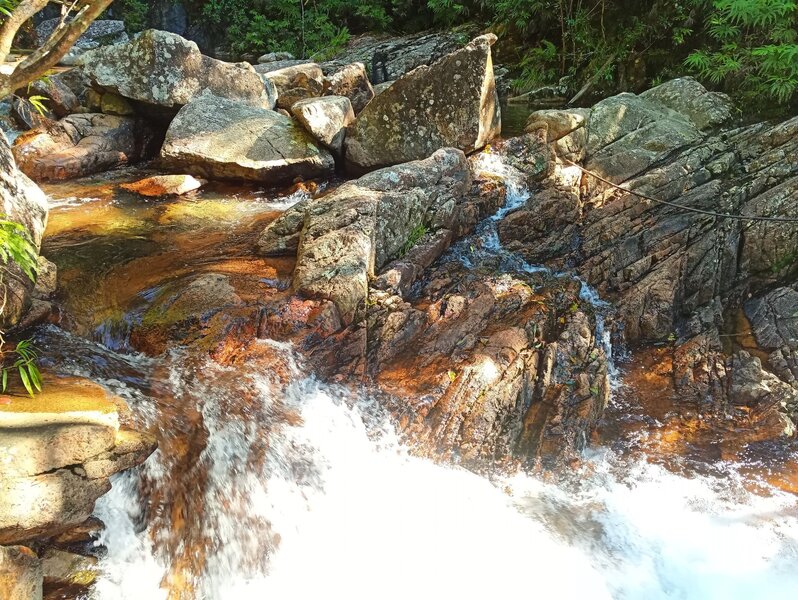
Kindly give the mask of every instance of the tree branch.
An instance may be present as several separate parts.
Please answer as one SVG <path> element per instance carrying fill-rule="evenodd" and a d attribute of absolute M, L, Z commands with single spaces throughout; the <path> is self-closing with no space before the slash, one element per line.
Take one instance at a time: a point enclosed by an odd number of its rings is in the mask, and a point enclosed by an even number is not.
<path fill-rule="evenodd" d="M 11 16 L 7 17 L 0 28 L 0 63 L 4 63 L 10 52 L 14 38 L 21 27 L 31 18 L 44 8 L 49 2 L 49 0 L 23 0 L 13 11 Z"/>
<path fill-rule="evenodd" d="M 0 75 L 0 98 L 4 98 L 16 90 L 43 75 L 56 64 L 70 49 L 96 18 L 100 16 L 113 0 L 81 0 L 78 4 L 78 11 L 72 19 L 56 28 L 44 45 L 20 62 L 9 75 Z"/>

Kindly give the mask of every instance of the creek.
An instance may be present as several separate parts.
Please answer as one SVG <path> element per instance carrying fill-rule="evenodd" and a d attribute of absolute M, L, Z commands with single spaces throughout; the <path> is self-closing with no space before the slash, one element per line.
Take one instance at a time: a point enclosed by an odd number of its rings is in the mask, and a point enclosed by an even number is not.
<path fill-rule="evenodd" d="M 368 393 L 318 381 L 295 347 L 261 339 L 256 357 L 237 367 L 221 367 L 200 353 L 175 345 L 156 358 L 133 351 L 129 336 L 159 291 L 189 274 L 225 273 L 242 296 L 274 293 L 289 286 L 293 260 L 258 258 L 251 249 L 262 227 L 306 193 L 281 194 L 217 183 L 178 199 L 148 201 L 118 189 L 118 183 L 142 177 L 142 171 L 128 170 L 71 183 L 46 186 L 55 203 L 42 253 L 58 264 L 63 323 L 39 327 L 36 334 L 46 365 L 56 373 L 89 376 L 126 400 L 132 409 L 126 420 L 157 435 L 160 449 L 141 467 L 118 476 L 95 510 L 107 527 L 98 543 L 101 574 L 90 596 L 95 600 L 291 598 L 500 598 L 521 597 L 645 599 L 791 599 L 798 596 L 798 498 L 772 481 L 775 464 L 795 464 L 795 447 L 774 448 L 745 463 L 702 451 L 663 456 L 666 446 L 643 442 L 671 430 L 664 415 L 655 415 L 623 384 L 628 364 L 614 370 L 613 396 L 600 430 L 574 469 L 564 473 L 490 471 L 480 474 L 416 456 L 395 432 L 389 417 Z M 508 182 L 507 205 L 440 259 L 492 263 L 504 273 L 535 272 L 543 267 L 526 264 L 500 247 L 494 223 L 525 200 L 526 188 L 495 158 L 493 169 Z M 601 315 L 610 308 L 584 283 L 582 297 L 597 307 L 597 335 L 611 351 Z"/>

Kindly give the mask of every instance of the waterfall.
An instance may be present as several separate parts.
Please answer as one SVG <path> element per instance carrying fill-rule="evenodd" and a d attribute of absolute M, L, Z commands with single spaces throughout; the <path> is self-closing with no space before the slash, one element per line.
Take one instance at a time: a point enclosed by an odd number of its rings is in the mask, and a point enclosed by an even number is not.
<path fill-rule="evenodd" d="M 527 597 L 657 599 L 789 599 L 798 594 L 798 510 L 794 496 L 772 490 L 766 497 L 747 491 L 743 480 L 730 467 L 722 477 L 678 475 L 642 460 L 629 462 L 604 450 L 588 457 L 580 471 L 554 483 L 523 474 L 487 479 L 473 473 L 410 456 L 377 406 L 369 398 L 314 380 L 297 367 L 278 401 L 298 411 L 299 420 L 263 431 L 257 415 L 270 413 L 276 400 L 273 380 L 252 376 L 260 391 L 252 411 L 254 426 L 237 427 L 218 413 L 220 394 L 202 407 L 210 437 L 202 458 L 210 481 L 204 492 L 204 517 L 186 521 L 191 527 L 206 528 L 208 561 L 197 582 L 198 598 L 216 599 L 341 597 L 350 599 Z M 168 530 L 155 531 L 147 527 L 146 501 L 135 483 L 142 474 L 167 487 L 172 477 L 157 452 L 140 471 L 121 474 L 110 493 L 99 500 L 96 513 L 108 525 L 99 543 L 107 547 L 94 597 L 98 600 L 166 599 L 167 591 L 159 587 L 172 561 L 157 548 Z M 268 460 L 258 468 L 247 466 L 245 457 L 266 437 L 269 443 Z M 235 521 L 242 507 L 265 520 Z M 186 385 L 187 371 L 173 375 L 174 385 Z"/>
<path fill-rule="evenodd" d="M 349 600 L 527 598 L 643 600 L 661 599 L 706 600 L 792 599 L 798 596 L 798 504 L 796 497 L 739 473 L 733 465 L 719 463 L 712 474 L 668 470 L 632 453 L 595 447 L 575 472 L 541 478 L 529 473 L 494 473 L 489 477 L 415 457 L 400 441 L 388 417 L 368 394 L 317 381 L 291 346 L 264 340 L 259 360 L 236 370 L 174 350 L 157 359 L 127 352 L 124 331 L 101 329 L 94 333 L 108 345 L 97 344 L 50 326 L 40 331 L 39 347 L 52 349 L 51 368 L 97 380 L 129 403 L 136 426 L 156 432 L 161 446 L 144 465 L 115 477 L 112 490 L 98 501 L 95 514 L 107 524 L 97 543 L 101 558 L 91 600 L 216 600 L 345 598 Z M 482 155 L 480 167 L 502 176 L 508 189 L 506 205 L 480 225 L 475 235 L 454 245 L 442 260 L 458 260 L 471 267 L 487 260 L 509 274 L 547 271 L 502 248 L 495 224 L 530 198 L 522 176 L 494 155 Z M 596 336 L 611 357 L 612 349 L 604 318 L 611 309 L 585 281 L 581 281 L 581 298 L 596 308 Z"/>

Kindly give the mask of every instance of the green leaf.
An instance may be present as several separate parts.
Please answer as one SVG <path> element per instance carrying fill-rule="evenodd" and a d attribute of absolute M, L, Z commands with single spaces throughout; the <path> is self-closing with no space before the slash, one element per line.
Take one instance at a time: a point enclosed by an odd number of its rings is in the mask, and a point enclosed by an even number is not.
<path fill-rule="evenodd" d="M 33 397 L 34 393 L 31 381 L 26 369 L 26 367 L 24 364 L 19 366 L 18 371 L 23 385 L 31 397 Z"/>

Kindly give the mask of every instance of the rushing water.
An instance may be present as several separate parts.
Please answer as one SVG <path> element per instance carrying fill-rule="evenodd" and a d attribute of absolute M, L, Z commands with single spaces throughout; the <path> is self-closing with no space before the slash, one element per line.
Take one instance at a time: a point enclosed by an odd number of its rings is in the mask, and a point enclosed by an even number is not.
<path fill-rule="evenodd" d="M 152 297 L 146 291 L 182 273 L 224 266 L 232 273 L 230 254 L 245 266 L 273 270 L 283 278 L 287 265 L 258 263 L 247 253 L 259 224 L 275 212 L 270 198 L 250 194 L 230 202 L 222 189 L 172 203 L 140 204 L 101 185 L 84 190 L 54 187 L 49 191 L 65 199 L 53 215 L 49 250 L 66 274 L 64 300 L 74 318 L 70 333 L 50 325 L 37 333 L 53 370 L 95 378 L 130 403 L 134 425 L 156 432 L 161 447 L 142 467 L 116 477 L 112 491 L 98 501 L 96 513 L 108 525 L 97 545 L 105 547 L 93 600 L 273 598 L 299 600 L 324 597 L 360 598 L 470 598 L 783 599 L 798 597 L 798 503 L 795 496 L 767 485 L 729 463 L 715 462 L 710 470 L 667 469 L 638 452 L 594 447 L 576 471 L 555 477 L 520 473 L 495 473 L 489 478 L 415 457 L 399 441 L 386 414 L 367 395 L 316 381 L 291 346 L 260 341 L 259 360 L 234 371 L 175 348 L 157 359 L 133 353 L 115 328 L 102 325 L 134 313 Z M 476 238 L 455 246 L 447 259 L 472 261 L 498 256 L 506 273 L 538 270 L 501 248 L 494 223 L 527 199 L 521 182 L 494 157 L 485 165 L 509 180 L 508 205 L 481 226 Z M 113 214 L 126 230 L 96 223 L 98 212 Z M 606 308 L 585 283 L 582 298 Z M 599 318 L 597 334 L 610 343 Z M 234 240 L 211 252 L 222 238 Z"/>

